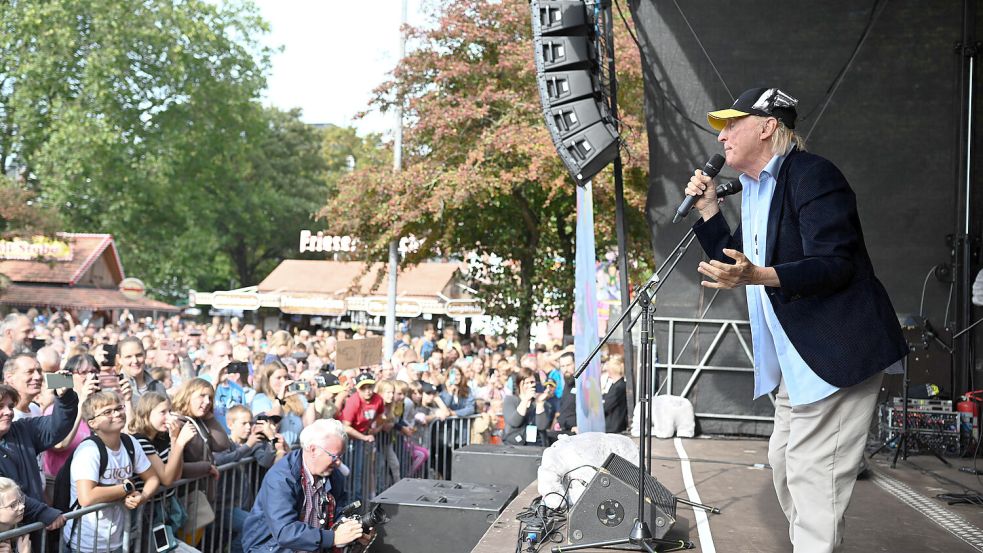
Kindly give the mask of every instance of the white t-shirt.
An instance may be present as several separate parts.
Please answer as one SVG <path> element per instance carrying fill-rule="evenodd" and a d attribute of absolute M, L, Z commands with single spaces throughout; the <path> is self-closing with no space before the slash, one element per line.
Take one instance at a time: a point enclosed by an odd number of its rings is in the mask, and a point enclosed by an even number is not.
<path fill-rule="evenodd" d="M 36 403 L 30 402 L 28 408 L 28 412 L 21 411 L 14 407 L 14 412 L 13 419 L 14 421 L 22 419 L 31 418 L 42 416 L 42 412 L 40 407 Z"/>
<path fill-rule="evenodd" d="M 125 447 L 121 444 L 117 451 L 107 447 L 108 460 L 106 470 L 102 475 L 98 475 L 99 463 L 99 448 L 92 440 L 83 441 L 75 450 L 71 466 L 71 482 L 70 499 L 73 505 L 77 500 L 77 480 L 95 481 L 100 485 L 119 485 L 126 479 L 148 470 L 152 465 L 138 442 L 125 434 L 121 439 L 131 439 L 134 445 L 134 461 L 136 466 L 135 471 Z M 76 520 L 76 524 L 67 523 L 62 534 L 69 542 L 74 550 L 93 553 L 98 545 L 99 551 L 116 549 L 122 547 L 124 525 L 129 521 L 128 512 L 121 501 L 97 513 L 90 513 Z M 73 526 L 73 535 L 69 535 L 69 529 Z M 81 541 L 77 542 L 79 534 L 81 531 Z"/>

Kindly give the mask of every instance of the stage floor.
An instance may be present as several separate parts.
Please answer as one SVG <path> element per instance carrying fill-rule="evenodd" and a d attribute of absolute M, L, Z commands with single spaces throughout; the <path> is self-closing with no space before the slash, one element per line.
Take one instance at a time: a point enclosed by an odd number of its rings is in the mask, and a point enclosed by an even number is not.
<path fill-rule="evenodd" d="M 709 515 L 702 531 L 698 528 L 699 517 L 692 508 L 680 504 L 677 508 L 677 521 L 669 537 L 694 541 L 696 552 L 746 553 L 791 552 L 787 523 L 776 499 L 767 462 L 767 439 L 713 438 L 653 440 L 653 476 L 677 496 L 722 508 L 721 515 Z M 935 496 L 944 493 L 983 493 L 983 482 L 977 476 L 958 471 L 959 467 L 972 465 L 972 459 L 949 459 L 953 466 L 948 468 L 932 456 L 914 455 L 892 470 L 890 463 L 893 452 L 884 451 L 869 462 L 869 475 L 858 481 L 847 514 L 843 553 L 899 552 L 940 553 L 983 551 L 983 505 L 949 505 Z M 472 553 L 514 552 L 518 527 L 515 515 L 530 504 L 538 494 L 534 482 L 519 494 L 492 526 Z M 699 501 L 693 498 L 683 482 L 688 465 Z M 682 463 L 679 447 L 691 461 Z M 585 551 L 611 551 L 606 548 Z M 550 551 L 545 546 L 538 551 Z"/>

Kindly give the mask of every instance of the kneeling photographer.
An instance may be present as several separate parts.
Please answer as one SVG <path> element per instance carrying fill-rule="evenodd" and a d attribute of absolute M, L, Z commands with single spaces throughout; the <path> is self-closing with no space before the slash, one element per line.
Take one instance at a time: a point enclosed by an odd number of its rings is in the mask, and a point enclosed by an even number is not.
<path fill-rule="evenodd" d="M 345 491 L 345 477 L 338 468 L 345 450 L 347 437 L 344 427 L 339 421 L 320 419 L 303 429 L 300 435 L 301 448 L 293 451 L 271 468 L 264 478 L 252 510 L 245 521 L 242 545 L 245 552 L 261 552 L 266 553 L 302 551 L 320 551 L 348 544 L 363 536 L 362 523 L 356 520 L 345 521 L 332 530 L 335 520 L 347 503 L 348 495 Z"/>

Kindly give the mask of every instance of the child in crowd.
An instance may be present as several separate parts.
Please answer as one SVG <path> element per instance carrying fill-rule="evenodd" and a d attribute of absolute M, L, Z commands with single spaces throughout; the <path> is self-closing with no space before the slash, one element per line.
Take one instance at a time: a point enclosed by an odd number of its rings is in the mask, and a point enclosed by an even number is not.
<path fill-rule="evenodd" d="M 343 408 L 348 395 L 346 386 L 340 382 L 339 378 L 330 372 L 322 372 L 314 378 L 317 383 L 317 394 L 314 401 L 314 409 L 316 418 L 336 418 Z"/>
<path fill-rule="evenodd" d="M 260 467 L 269 468 L 273 463 L 286 455 L 289 451 L 285 439 L 276 432 L 276 424 L 280 422 L 280 418 L 276 416 L 260 415 L 254 424 L 252 414 L 248 408 L 242 405 L 234 405 L 227 413 L 227 421 L 230 429 L 229 436 L 232 442 L 238 446 L 247 445 L 253 447 L 251 455 L 256 458 L 257 463 Z"/>
<path fill-rule="evenodd" d="M 5 477 L 0 477 L 0 533 L 16 528 L 23 519 L 25 510 L 25 496 L 15 481 Z M 29 533 L 21 536 L 0 542 L 0 553 L 31 553 L 31 543 Z"/>
<path fill-rule="evenodd" d="M 171 390 L 173 387 L 173 381 L 170 370 L 160 367 L 155 367 L 150 369 L 149 370 L 150 374 L 153 379 L 163 384 L 166 390 Z"/>
<path fill-rule="evenodd" d="M 383 443 L 378 444 L 378 449 L 383 453 L 385 460 L 385 470 L 393 483 L 399 480 L 400 472 L 399 461 L 394 448 L 395 435 L 393 431 L 396 427 L 398 419 L 394 412 L 396 395 L 394 380 L 381 380 L 375 384 L 375 394 L 383 399 L 383 410 L 377 418 L 378 422 L 378 435 L 387 438 Z M 402 402 L 400 401 L 400 410 L 402 410 Z"/>
<path fill-rule="evenodd" d="M 382 398 L 374 392 L 375 380 L 370 372 L 361 372 L 353 381 L 357 392 L 349 396 L 339 418 L 343 423 L 350 438 L 350 445 L 353 456 L 353 462 L 351 479 L 353 482 L 352 501 L 362 500 L 363 477 L 364 471 L 362 462 L 375 440 L 375 435 L 378 431 L 378 419 L 384 408 L 384 403 Z"/>
<path fill-rule="evenodd" d="M 194 424 L 190 422 L 180 423 L 172 412 L 170 399 L 156 392 L 148 392 L 141 397 L 134 409 L 134 417 L 128 424 L 128 429 L 137 441 L 150 462 L 154 472 L 164 487 L 170 486 L 180 478 L 183 468 L 183 454 L 185 446 L 197 436 Z M 173 537 L 178 531 L 176 524 L 168 524 L 172 517 L 180 517 L 184 512 L 183 507 L 178 505 L 174 489 L 168 489 L 163 496 L 155 500 L 151 512 L 144 515 L 150 529 L 161 523 L 167 524 Z M 146 483 L 141 479 L 136 482 L 138 491 L 142 491 Z M 181 549 L 188 551 L 194 549 L 188 546 Z M 147 526 L 142 532 L 147 536 Z"/>
<path fill-rule="evenodd" d="M 408 383 L 397 380 L 397 393 L 405 394 L 404 409 L 401 418 L 403 426 L 402 431 L 404 435 L 403 443 L 412 462 L 407 477 L 418 477 L 421 469 L 429 459 L 430 454 L 428 449 L 420 444 L 421 433 L 416 430 L 426 428 L 426 424 L 422 424 L 416 420 L 417 413 L 422 414 L 424 421 L 427 416 L 423 413 L 422 400 L 422 384 L 418 381 Z"/>
<path fill-rule="evenodd" d="M 471 444 L 486 444 L 490 442 L 493 428 L 493 418 L 489 411 L 489 403 L 481 399 L 475 399 L 475 409 L 476 413 L 471 422 L 470 441 Z"/>
<path fill-rule="evenodd" d="M 371 373 L 360 373 L 354 380 L 356 392 L 347 398 L 339 419 L 345 424 L 346 431 L 350 437 L 363 442 L 374 442 L 374 434 L 378 432 L 377 418 L 384 412 L 384 399 L 374 392 L 375 381 Z"/>
<path fill-rule="evenodd" d="M 93 439 L 86 440 L 77 447 L 71 463 L 70 501 L 83 508 L 99 503 L 115 503 L 98 512 L 85 515 L 65 525 L 63 532 L 67 551 L 73 552 L 122 551 L 124 529 L 128 522 L 127 510 L 134 510 L 151 498 L 159 486 L 159 479 L 142 448 L 135 445 L 132 458 L 121 440 L 136 440 L 122 432 L 125 425 L 125 409 L 122 398 L 114 391 L 101 391 L 89 395 L 81 406 L 82 418 L 87 421 L 97 439 L 105 445 L 108 455 L 106 469 L 100 474 L 100 448 Z M 143 492 L 138 491 L 134 480 L 137 475 L 145 482 Z"/>

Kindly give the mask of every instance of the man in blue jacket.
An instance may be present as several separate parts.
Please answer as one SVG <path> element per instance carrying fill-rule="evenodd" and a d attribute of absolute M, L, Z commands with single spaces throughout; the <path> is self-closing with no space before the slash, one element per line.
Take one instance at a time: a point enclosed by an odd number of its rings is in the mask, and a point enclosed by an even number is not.
<path fill-rule="evenodd" d="M 19 400 L 19 393 L 10 385 L 0 384 L 0 475 L 13 479 L 20 485 L 25 497 L 24 524 L 39 522 L 45 524 L 47 530 L 57 530 L 66 523 L 62 513 L 46 504 L 37 461 L 37 455 L 63 440 L 72 429 L 78 410 L 78 395 L 71 389 L 56 390 L 53 410 L 51 415 L 13 421 L 15 407 Z M 6 361 L 7 371 L 13 370 L 19 365 L 38 364 L 33 353 L 19 353 Z M 41 541 L 32 539 L 32 543 Z"/>
<path fill-rule="evenodd" d="M 884 371 L 898 368 L 907 349 L 895 312 L 885 290 L 875 276 L 863 238 L 854 192 L 840 171 L 830 161 L 805 151 L 804 141 L 794 132 L 797 100 L 777 88 L 756 88 L 744 92 L 730 108 L 708 113 L 708 121 L 718 132 L 728 166 L 742 173 L 741 223 L 733 234 L 719 209 L 713 181 L 697 170 L 686 188 L 686 194 L 698 197 L 695 207 L 702 217 L 693 228 L 710 261 L 700 263 L 698 270 L 708 278 L 701 285 L 712 289 L 745 286 L 754 351 L 755 398 L 776 390 L 774 429 L 768 448 L 778 500 L 790 524 L 789 534 L 795 553 L 832 552 L 842 543 L 843 515 L 849 503 Z"/>
<path fill-rule="evenodd" d="M 242 541 L 243 551 L 250 553 L 281 553 L 330 551 L 333 547 L 345 545 L 362 536 L 362 525 L 356 521 L 346 521 L 331 531 L 335 518 L 346 505 L 345 476 L 338 470 L 346 445 L 347 436 L 342 422 L 332 419 L 320 419 L 303 429 L 300 435 L 301 449 L 293 451 L 274 465 L 265 476 L 251 512 L 245 520 Z"/>

